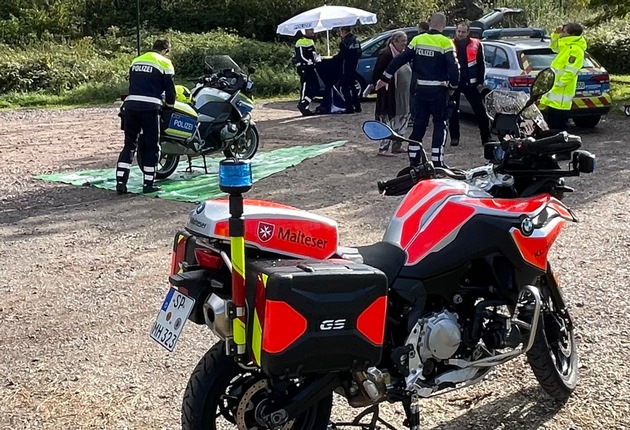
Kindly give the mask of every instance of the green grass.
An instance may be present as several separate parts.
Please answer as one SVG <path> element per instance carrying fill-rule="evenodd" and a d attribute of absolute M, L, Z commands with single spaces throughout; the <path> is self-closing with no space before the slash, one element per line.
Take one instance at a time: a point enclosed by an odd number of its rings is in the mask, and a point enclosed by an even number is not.
<path fill-rule="evenodd" d="M 66 108 L 111 105 L 120 100 L 120 95 L 126 93 L 127 89 L 126 84 L 118 86 L 110 86 L 99 84 L 84 84 L 72 90 L 67 91 L 61 94 L 54 94 L 42 92 L 19 93 L 17 92 L 4 94 L 0 95 L 0 109 L 39 108 Z M 255 97 L 255 102 L 264 102 L 287 101 L 297 100 L 299 96 L 297 89 L 300 84 L 296 84 L 292 90 L 286 90 L 281 94 L 263 94 Z M 192 87 L 191 83 L 185 82 L 182 84 Z M 280 86 L 283 90 L 289 86 Z"/>
<path fill-rule="evenodd" d="M 630 104 L 630 75 L 611 75 L 611 89 L 613 100 L 613 108 L 611 113 L 615 112 L 621 114 L 620 107 L 626 105 Z"/>

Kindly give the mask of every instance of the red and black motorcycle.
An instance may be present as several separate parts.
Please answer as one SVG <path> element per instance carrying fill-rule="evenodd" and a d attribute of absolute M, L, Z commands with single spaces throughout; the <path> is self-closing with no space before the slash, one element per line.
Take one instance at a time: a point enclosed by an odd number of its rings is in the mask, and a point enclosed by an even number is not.
<path fill-rule="evenodd" d="M 203 356 L 191 376 L 182 401 L 183 429 L 321 429 L 354 426 L 373 429 L 384 422 L 378 415 L 379 402 L 402 403 L 407 416 L 406 425 L 415 430 L 419 427 L 419 399 L 477 383 L 494 367 L 525 353 L 542 388 L 555 399 L 566 400 L 577 383 L 577 360 L 573 324 L 560 288 L 546 257 L 566 221 L 577 221 L 572 211 L 559 200 L 569 190 L 561 178 L 594 171 L 594 156 L 578 149 L 580 138 L 562 133 L 542 139 L 507 136 L 492 151 L 494 163 L 466 172 L 433 167 L 424 154 L 422 165 L 378 186 L 385 195 L 405 195 L 379 243 L 357 248 L 339 248 L 336 221 L 285 205 L 257 200 L 244 200 L 244 266 L 233 254 L 239 251 L 229 233 L 239 229 L 228 200 L 206 201 L 192 211 L 189 224 L 175 235 L 169 291 L 150 336 L 172 352 L 186 320 L 208 326 L 220 340 Z M 333 393 L 343 395 L 352 407 L 367 408 L 350 423 L 333 423 L 330 419 Z M 405 140 L 380 123 L 366 122 L 363 129 L 371 139 L 391 138 Z M 573 150 L 570 170 L 560 170 L 554 154 Z M 244 308 L 233 283 L 234 272 L 245 277 Z"/>

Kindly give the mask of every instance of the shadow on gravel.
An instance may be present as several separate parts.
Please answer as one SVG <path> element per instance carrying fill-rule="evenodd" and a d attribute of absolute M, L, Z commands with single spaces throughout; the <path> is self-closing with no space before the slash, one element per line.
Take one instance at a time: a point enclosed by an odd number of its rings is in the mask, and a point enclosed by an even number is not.
<path fill-rule="evenodd" d="M 535 429 L 540 427 L 555 416 L 562 408 L 564 404 L 554 401 L 545 395 L 539 387 L 530 387 L 506 397 L 501 397 L 487 404 L 477 407 L 473 406 L 470 410 L 452 421 L 431 428 L 431 430 L 457 430 L 471 428 L 478 430 L 503 428 L 512 430 L 517 429 Z M 471 407 L 471 404 L 465 404 L 464 407 Z"/>
<path fill-rule="evenodd" d="M 38 183 L 36 187 L 13 198 L 5 199 L 0 216 L 0 226 L 17 225 L 18 231 L 10 235 L 4 236 L 4 240 L 14 240 L 23 236 L 20 231 L 29 236 L 43 236 L 53 234 L 61 230 L 72 231 L 74 223 L 82 221 L 105 228 L 111 221 L 115 221 L 115 230 L 110 233 L 131 232 L 163 222 L 173 223 L 172 218 L 186 214 L 194 206 L 190 204 L 132 195 L 118 196 L 115 192 L 91 187 L 75 187 L 63 184 L 45 183 Z"/>

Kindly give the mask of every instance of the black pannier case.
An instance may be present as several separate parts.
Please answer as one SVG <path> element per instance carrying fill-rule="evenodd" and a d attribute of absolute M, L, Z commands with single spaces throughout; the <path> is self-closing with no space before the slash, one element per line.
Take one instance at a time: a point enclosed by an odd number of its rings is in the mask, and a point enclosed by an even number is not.
<path fill-rule="evenodd" d="M 387 280 L 385 274 L 373 267 L 344 260 L 262 260 L 247 263 L 247 303 L 248 313 L 247 342 L 250 356 L 268 374 L 278 376 L 294 376 L 335 371 L 363 370 L 378 363 L 381 357 L 387 306 Z"/>

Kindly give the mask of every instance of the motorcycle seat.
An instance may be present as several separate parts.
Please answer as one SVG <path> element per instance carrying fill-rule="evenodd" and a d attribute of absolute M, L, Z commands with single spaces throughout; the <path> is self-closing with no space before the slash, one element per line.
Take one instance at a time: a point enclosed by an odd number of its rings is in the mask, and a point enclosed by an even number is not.
<path fill-rule="evenodd" d="M 386 275 L 389 285 L 392 285 L 395 279 L 406 262 L 407 256 L 406 252 L 397 246 L 387 242 L 378 242 L 369 246 L 357 247 L 357 249 L 363 258 L 363 263 L 378 269 L 382 271 Z"/>

